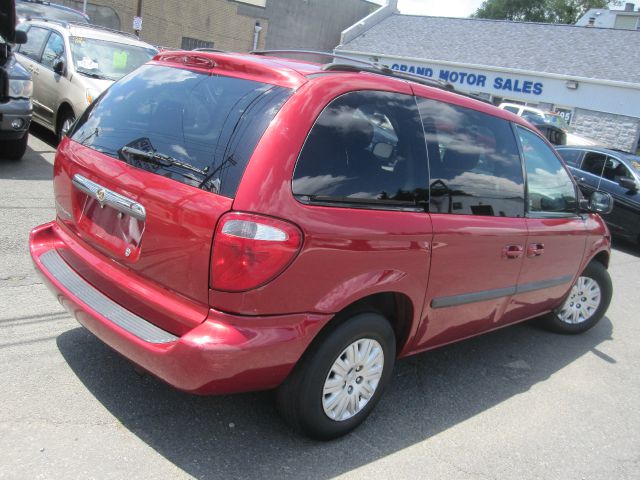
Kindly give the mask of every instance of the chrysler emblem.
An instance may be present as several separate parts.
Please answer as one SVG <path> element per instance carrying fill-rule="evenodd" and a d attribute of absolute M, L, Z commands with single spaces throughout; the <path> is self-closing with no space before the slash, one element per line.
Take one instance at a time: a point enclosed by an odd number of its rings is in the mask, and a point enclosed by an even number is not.
<path fill-rule="evenodd" d="M 101 189 L 96 192 L 97 197 L 98 201 L 101 203 L 104 201 L 106 192 L 105 193 L 105 189 Z"/>

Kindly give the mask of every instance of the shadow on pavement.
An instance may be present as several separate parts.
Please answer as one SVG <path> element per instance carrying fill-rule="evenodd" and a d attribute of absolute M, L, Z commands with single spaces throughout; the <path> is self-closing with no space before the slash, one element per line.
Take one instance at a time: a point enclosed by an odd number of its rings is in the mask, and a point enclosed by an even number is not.
<path fill-rule="evenodd" d="M 617 361 L 601 353 L 596 346 L 611 338 L 612 324 L 606 316 L 596 327 L 581 336 L 566 336 L 551 334 L 530 324 L 517 325 L 403 360 L 397 364 L 393 379 L 381 401 L 368 420 L 352 434 L 332 442 L 322 443 L 307 440 L 290 431 L 277 416 L 270 392 L 218 397 L 199 397 L 179 392 L 149 376 L 139 377 L 129 363 L 82 328 L 66 332 L 57 338 L 58 348 L 74 372 L 92 394 L 129 430 L 178 467 L 196 478 L 296 478 L 325 479 L 350 471 L 429 438 L 529 389 L 585 354 L 591 353 L 609 363 Z"/>
<path fill-rule="evenodd" d="M 640 257 L 640 244 L 631 242 L 626 240 L 614 238 L 612 241 L 612 248 L 613 248 L 622 252 L 636 257 Z"/>
<path fill-rule="evenodd" d="M 28 145 L 26 152 L 21 160 L 9 160 L 0 158 L 0 179 L 23 180 L 51 180 L 53 177 L 53 165 L 46 161 L 40 154 L 40 152 L 34 150 Z M 48 152 L 55 151 L 55 149 L 46 151 Z"/>
<path fill-rule="evenodd" d="M 23 157 L 19 160 L 10 160 L 1 158 L 0 152 L 0 179 L 23 180 L 52 180 L 53 166 L 42 157 L 42 154 L 54 154 L 57 146 L 57 138 L 53 133 L 38 125 L 32 123 L 30 127 L 29 134 L 37 138 L 42 141 L 37 143 L 41 148 L 33 149 L 31 139 Z M 46 143 L 43 146 L 41 142 Z"/>
<path fill-rule="evenodd" d="M 30 126 L 30 134 L 35 136 L 43 142 L 49 145 L 54 151 L 57 147 L 58 142 L 57 137 L 54 133 L 44 127 L 32 122 Z"/>

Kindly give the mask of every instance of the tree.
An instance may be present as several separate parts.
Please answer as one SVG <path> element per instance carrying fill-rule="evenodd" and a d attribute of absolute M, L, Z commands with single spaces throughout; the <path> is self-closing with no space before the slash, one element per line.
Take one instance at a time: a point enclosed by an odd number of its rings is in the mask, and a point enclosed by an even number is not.
<path fill-rule="evenodd" d="M 616 0 L 609 2 L 605 0 L 485 0 L 471 17 L 476 18 L 551 23 L 573 24 L 587 11 L 591 8 L 606 8 L 610 5 L 620 5 L 622 0 Z"/>

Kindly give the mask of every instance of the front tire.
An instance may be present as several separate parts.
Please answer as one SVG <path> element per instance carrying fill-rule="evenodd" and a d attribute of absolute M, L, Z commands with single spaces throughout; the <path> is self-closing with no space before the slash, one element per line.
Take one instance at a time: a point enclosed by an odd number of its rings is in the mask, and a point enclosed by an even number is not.
<path fill-rule="evenodd" d="M 58 142 L 61 142 L 62 140 L 68 133 L 75 121 L 75 117 L 73 113 L 68 110 L 64 110 L 60 117 L 58 121 L 58 127 L 57 132 Z"/>
<path fill-rule="evenodd" d="M 391 376 L 395 360 L 395 335 L 389 322 L 382 316 L 376 313 L 362 313 L 354 316 L 338 326 L 324 338 L 312 346 L 277 392 L 277 406 L 284 419 L 296 430 L 312 438 L 323 440 L 333 439 L 346 434 L 362 423 L 374 408 Z"/>
<path fill-rule="evenodd" d="M 593 327 L 602 319 L 608 308 L 612 297 L 612 286 L 611 279 L 607 270 L 600 262 L 592 261 L 581 274 L 576 281 L 563 305 L 543 318 L 544 324 L 547 328 L 558 333 L 569 334 L 581 333 Z"/>

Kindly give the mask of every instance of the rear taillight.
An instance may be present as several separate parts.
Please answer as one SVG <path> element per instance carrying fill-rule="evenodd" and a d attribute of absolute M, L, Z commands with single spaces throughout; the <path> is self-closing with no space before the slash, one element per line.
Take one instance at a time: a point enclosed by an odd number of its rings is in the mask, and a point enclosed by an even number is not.
<path fill-rule="evenodd" d="M 302 234 L 297 227 L 287 222 L 269 217 L 259 215 L 233 212 L 225 215 L 219 221 L 214 238 L 211 269 L 211 285 L 213 289 L 227 291 L 243 291 L 255 288 L 268 282 L 282 272 L 296 256 L 302 244 Z"/>

